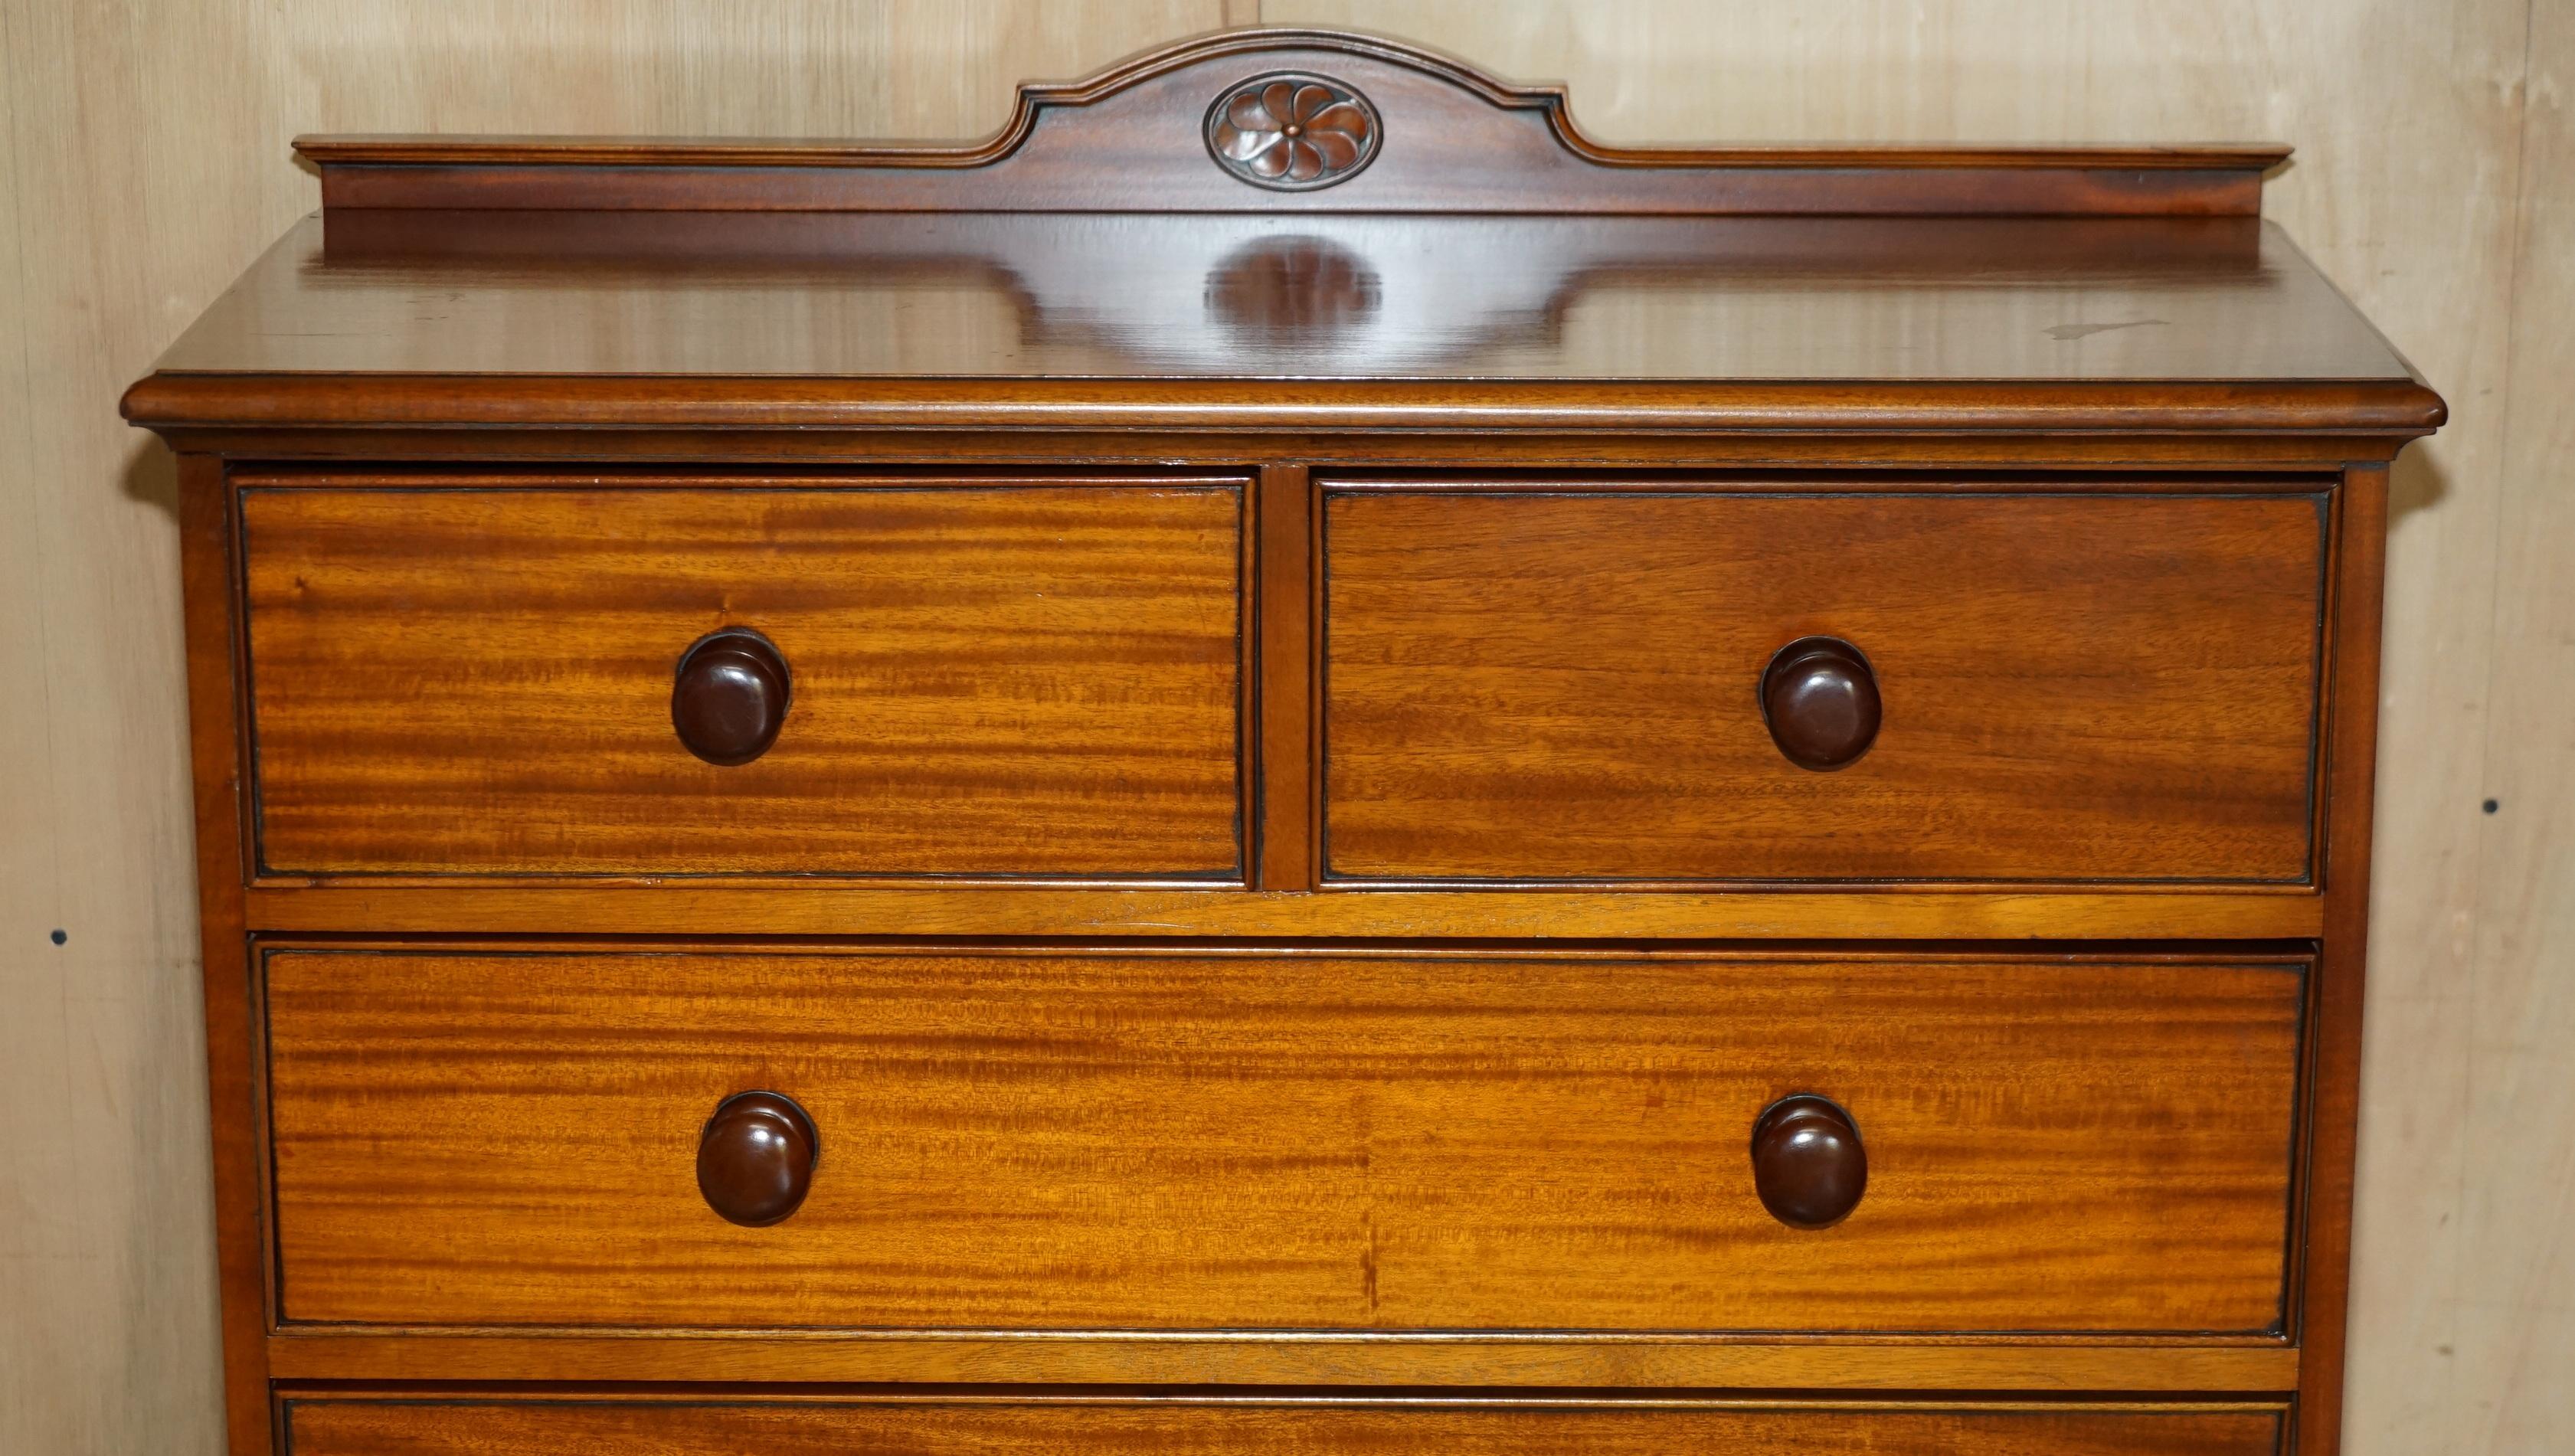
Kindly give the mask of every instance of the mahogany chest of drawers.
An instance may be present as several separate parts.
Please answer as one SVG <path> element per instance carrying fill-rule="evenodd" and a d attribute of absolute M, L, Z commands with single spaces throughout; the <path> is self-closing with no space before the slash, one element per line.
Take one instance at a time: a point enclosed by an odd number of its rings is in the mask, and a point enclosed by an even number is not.
<path fill-rule="evenodd" d="M 2325 1453 L 2337 1445 L 2387 463 L 2443 406 L 2258 212 L 2272 149 L 1612 150 L 1573 131 L 1560 97 L 1363 36 L 1256 30 L 1180 44 L 1078 85 L 1028 88 L 1008 129 L 978 147 L 442 138 L 308 140 L 327 204 L 224 297 L 124 404 L 179 451 L 231 1430 L 235 1449 L 334 1456 L 789 1452 L 1883 1453 Z"/>

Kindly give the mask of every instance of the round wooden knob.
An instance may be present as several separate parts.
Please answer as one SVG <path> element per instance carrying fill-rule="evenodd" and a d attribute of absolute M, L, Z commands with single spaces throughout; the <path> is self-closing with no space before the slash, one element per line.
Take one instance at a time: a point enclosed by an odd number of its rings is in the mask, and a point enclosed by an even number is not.
<path fill-rule="evenodd" d="M 671 714 L 680 741 L 699 757 L 719 765 L 738 765 L 756 759 L 772 745 L 785 722 L 790 700 L 790 679 L 786 663 L 775 646 L 756 632 L 731 628 L 701 639 L 685 653 L 676 671 Z"/>
<path fill-rule="evenodd" d="M 1867 1174 L 1865 1151 L 1852 1119 L 1838 1104 L 1818 1095 L 1794 1094 L 1765 1109 L 1754 1124 L 1750 1149 L 1755 1187 L 1765 1208 L 1782 1223 L 1805 1230 L 1827 1227 L 1846 1217 L 1863 1197 Z"/>
<path fill-rule="evenodd" d="M 697 1163 L 698 1184 L 711 1209 L 733 1223 L 753 1227 L 773 1225 L 792 1215 L 807 1197 L 819 1156 L 819 1142 L 814 1123 L 801 1106 L 783 1094 L 767 1091 L 745 1091 L 726 1098 L 703 1129 Z"/>
<path fill-rule="evenodd" d="M 1858 650 L 1847 642 L 1830 638 L 1805 638 L 1789 644 L 1774 655 L 1760 682 L 1760 702 L 1765 722 L 1778 748 L 1792 762 L 1810 770 L 1827 771 L 1844 767 L 1865 753 L 1875 738 L 1881 722 L 1881 703 L 1873 671 Z"/>

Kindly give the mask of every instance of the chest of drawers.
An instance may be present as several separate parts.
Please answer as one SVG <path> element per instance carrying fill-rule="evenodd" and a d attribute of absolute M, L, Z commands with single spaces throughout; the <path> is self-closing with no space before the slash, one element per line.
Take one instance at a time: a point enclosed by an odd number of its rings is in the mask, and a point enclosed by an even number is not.
<path fill-rule="evenodd" d="M 1255 30 L 1184 43 L 1078 85 L 1027 88 L 1006 131 L 978 147 L 437 138 L 308 139 L 326 198 L 125 400 L 179 452 L 231 1437 L 244 1456 L 542 1456 L 653 1452 L 2017 1453 L 2327 1453 L 2337 1444 L 2388 460 L 2442 421 L 2442 404 L 2258 213 L 2269 149 L 1616 151 L 1574 132 L 1559 97 L 1361 36 Z"/>

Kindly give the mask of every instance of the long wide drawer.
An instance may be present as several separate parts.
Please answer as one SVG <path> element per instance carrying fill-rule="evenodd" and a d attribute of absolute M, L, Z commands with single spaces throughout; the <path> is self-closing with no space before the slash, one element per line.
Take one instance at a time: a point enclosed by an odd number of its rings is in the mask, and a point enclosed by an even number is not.
<path fill-rule="evenodd" d="M 460 476 L 345 489 L 309 480 L 242 490 L 258 869 L 280 875 L 956 874 L 1220 878 L 1240 875 L 1242 482 L 1217 479 L 1000 480 L 819 477 L 728 481 Z"/>
<path fill-rule="evenodd" d="M 1416 953 L 919 948 L 811 953 L 547 948 L 272 947 L 262 954 L 281 1319 L 390 1325 L 2117 1332 L 2260 1335 L 2281 1329 L 2304 960 L 1895 953 Z M 726 1099 L 758 1090 L 809 1121 L 799 1205 L 765 1228 L 728 1222 L 700 1184 L 701 1158 L 794 1143 Z"/>
<path fill-rule="evenodd" d="M 285 1404 L 285 1423 L 296 1456 L 605 1456 L 650 1450 L 657 1456 L 841 1456 L 862 1451 L 927 1456 L 991 1456 L 1088 1451 L 1187 1456 L 1365 1453 L 1369 1456 L 2271 1456 L 2280 1449 L 2284 1413 L 2278 1406 L 2113 1407 L 1996 1403 L 1960 1407 L 1771 1402 L 1299 1401 L 1075 1398 L 999 1400 L 538 1399 L 511 1401 L 449 1396 L 420 1400 L 295 1396 Z"/>
<path fill-rule="evenodd" d="M 2309 877 L 2328 496 L 2320 491 L 1794 491 L 1723 486 L 1605 489 L 1577 482 L 1474 489 L 1339 483 L 1325 497 L 1324 823 L 1327 873 L 1350 880 L 1875 880 L 2305 882 Z"/>

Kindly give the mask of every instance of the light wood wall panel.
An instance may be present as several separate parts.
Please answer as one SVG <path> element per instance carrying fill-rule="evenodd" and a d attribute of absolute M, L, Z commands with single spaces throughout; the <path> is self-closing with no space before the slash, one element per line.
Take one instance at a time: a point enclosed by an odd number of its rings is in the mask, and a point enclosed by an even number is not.
<path fill-rule="evenodd" d="M 2370 1046 L 2348 1443 L 2354 1453 L 2500 1453 L 2551 1449 L 2575 1412 L 2575 410 L 2569 409 L 2575 286 L 2574 7 L 2561 0 L 2181 0 L 2127 7 L 2068 0 L 1837 0 L 1827 3 L 1181 0 L 827 0 L 759 5 L 687 0 L 0 0 L 0 752 L 13 769 L 0 840 L 0 1451 L 212 1453 L 220 1444 L 170 464 L 114 418 L 116 394 L 315 194 L 285 150 L 298 130 L 486 130 L 962 136 L 992 131 L 1020 77 L 1071 77 L 1155 41 L 1226 23 L 1338 23 L 1414 37 L 1520 79 L 1568 79 L 1581 123 L 1605 139 L 2286 140 L 2301 154 L 2272 184 L 2267 206 L 2451 399 L 2453 425 L 2400 462 L 2392 557 Z"/>
<path fill-rule="evenodd" d="M 2486 818 L 2477 881 L 2462 1120 L 2450 1133 L 2465 1150 L 2455 1196 L 2456 1282 L 2443 1298 L 2449 1344 L 2440 1403 L 2458 1431 L 2456 1450 L 2482 1453 L 2562 1450 L 2575 1443 L 2575 4 L 2544 0 L 2533 9 L 2502 459 L 2490 711 L 2483 746 L 2484 785 L 2497 810 Z M 2389 1028 L 2382 1066 L 2405 1061 L 2402 1028 Z M 2400 1267 L 2374 1275 L 2379 1284 L 2405 1279 Z"/>

